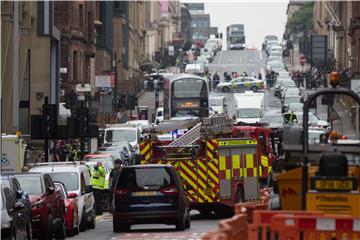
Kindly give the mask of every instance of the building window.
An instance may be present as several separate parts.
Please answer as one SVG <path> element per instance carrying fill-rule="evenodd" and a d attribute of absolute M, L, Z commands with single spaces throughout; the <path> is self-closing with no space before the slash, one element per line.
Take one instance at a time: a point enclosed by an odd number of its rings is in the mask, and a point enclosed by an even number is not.
<path fill-rule="evenodd" d="M 84 26 L 84 13 L 83 4 L 80 4 L 79 7 L 79 24 L 80 28 L 83 28 Z"/>
<path fill-rule="evenodd" d="M 73 82 L 77 82 L 78 78 L 77 80 L 78 76 L 78 53 L 79 52 L 75 51 L 73 53 Z"/>

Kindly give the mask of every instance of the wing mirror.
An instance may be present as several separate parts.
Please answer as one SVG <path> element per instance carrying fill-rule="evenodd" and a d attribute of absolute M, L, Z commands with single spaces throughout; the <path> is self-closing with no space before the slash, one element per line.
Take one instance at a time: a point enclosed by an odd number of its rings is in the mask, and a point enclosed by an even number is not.
<path fill-rule="evenodd" d="M 16 193 L 16 198 L 18 199 L 23 197 L 24 193 L 25 192 L 21 190 L 17 190 Z"/>
<path fill-rule="evenodd" d="M 10 209 L 11 212 L 14 211 L 22 210 L 25 206 L 24 204 L 20 202 L 16 202 L 14 206 L 14 208 Z"/>
<path fill-rule="evenodd" d="M 67 196 L 67 198 L 76 198 L 78 196 L 77 193 L 76 193 L 72 192 L 74 193 L 69 193 Z"/>

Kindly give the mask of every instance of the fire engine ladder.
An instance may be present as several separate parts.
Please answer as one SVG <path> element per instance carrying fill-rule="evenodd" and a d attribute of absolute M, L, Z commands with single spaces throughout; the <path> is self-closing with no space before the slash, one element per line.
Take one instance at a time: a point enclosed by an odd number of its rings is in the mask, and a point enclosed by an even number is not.
<path fill-rule="evenodd" d="M 202 134 L 211 135 L 212 133 L 230 130 L 233 125 L 233 119 L 223 114 L 218 114 L 216 115 L 212 115 L 196 125 L 182 136 L 171 143 L 167 146 L 175 147 L 176 146 L 181 146 L 192 145 L 196 140 L 200 138 Z"/>

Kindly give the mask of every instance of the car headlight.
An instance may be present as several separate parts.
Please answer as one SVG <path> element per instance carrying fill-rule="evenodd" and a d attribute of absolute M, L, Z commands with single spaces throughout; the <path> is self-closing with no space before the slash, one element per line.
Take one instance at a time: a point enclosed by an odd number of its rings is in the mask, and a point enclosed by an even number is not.
<path fill-rule="evenodd" d="M 10 222 L 6 222 L 8 223 L 3 223 L 1 224 L 1 228 L 4 229 L 10 228 L 11 225 Z"/>
<path fill-rule="evenodd" d="M 42 202 L 44 201 L 40 201 L 35 203 L 32 205 L 32 208 L 39 208 L 37 209 L 42 208 L 46 205 Z"/>

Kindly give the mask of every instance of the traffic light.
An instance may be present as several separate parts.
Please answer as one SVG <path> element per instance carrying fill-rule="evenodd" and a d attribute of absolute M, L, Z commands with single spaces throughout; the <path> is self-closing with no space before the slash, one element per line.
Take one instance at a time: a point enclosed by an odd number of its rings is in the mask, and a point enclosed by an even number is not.
<path fill-rule="evenodd" d="M 68 117 L 67 120 L 66 125 L 67 137 L 69 138 L 73 138 L 78 137 L 77 132 L 77 119 L 74 117 Z"/>
<path fill-rule="evenodd" d="M 126 107 L 126 101 L 127 103 L 126 99 L 126 96 L 123 92 L 121 95 L 120 93 L 120 99 L 119 97 L 118 104 L 119 108 L 123 108 Z"/>
<path fill-rule="evenodd" d="M 43 139 L 42 134 L 42 127 L 41 123 L 43 122 L 43 116 L 41 115 L 31 115 L 31 127 L 30 131 L 31 139 L 34 140 Z"/>
<path fill-rule="evenodd" d="M 56 139 L 57 137 L 57 116 L 58 118 L 57 109 L 57 105 L 55 104 L 44 104 L 43 107 L 43 114 L 41 120 L 41 135 L 43 138 L 50 139 Z"/>
<path fill-rule="evenodd" d="M 79 134 L 77 134 L 81 137 L 86 137 L 88 132 L 89 122 L 89 113 L 88 108 L 79 108 L 77 112 L 77 117 L 79 125 Z"/>

